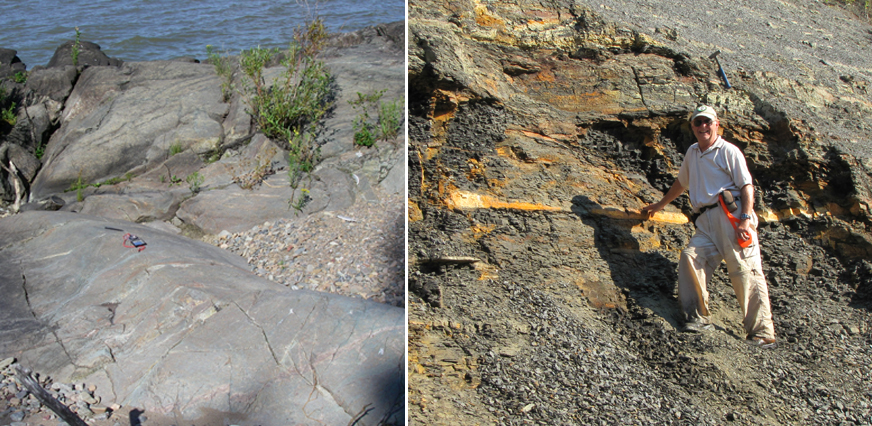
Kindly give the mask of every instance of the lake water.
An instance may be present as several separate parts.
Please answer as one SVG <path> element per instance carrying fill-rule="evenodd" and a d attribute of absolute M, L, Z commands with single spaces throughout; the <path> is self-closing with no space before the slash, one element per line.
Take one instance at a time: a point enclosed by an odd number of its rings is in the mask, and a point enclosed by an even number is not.
<path fill-rule="evenodd" d="M 294 29 L 314 16 L 320 16 L 329 32 L 347 32 L 377 24 L 405 20 L 405 0 L 321 0 L 316 2 L 269 0 L 92 0 L 88 1 L 0 0 L 0 47 L 16 50 L 28 69 L 38 65 L 46 65 L 60 44 L 75 39 L 75 27 L 81 31 L 81 40 L 97 43 L 108 56 L 128 61 L 162 60 L 185 56 L 206 59 L 206 45 L 213 45 L 217 50 L 238 54 L 240 50 L 256 47 L 285 47 L 292 38 Z"/>

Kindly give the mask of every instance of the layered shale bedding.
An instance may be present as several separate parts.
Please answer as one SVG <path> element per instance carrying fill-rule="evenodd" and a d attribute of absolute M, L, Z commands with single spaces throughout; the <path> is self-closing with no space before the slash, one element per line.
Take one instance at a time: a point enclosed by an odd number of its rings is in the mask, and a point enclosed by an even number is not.
<path fill-rule="evenodd" d="M 868 72 L 846 65 L 837 72 L 797 52 L 796 62 L 808 68 L 805 77 L 763 61 L 764 47 L 727 55 L 735 66 L 727 89 L 709 56 L 715 49 L 728 50 L 715 39 L 694 44 L 685 39 L 702 31 L 684 7 L 682 16 L 665 4 L 651 22 L 671 16 L 684 23 L 675 33 L 634 21 L 636 13 L 615 14 L 609 2 L 591 8 L 579 2 L 553 4 L 479 5 L 430 1 L 410 6 L 409 91 L 409 418 L 413 424 L 801 424 L 872 422 L 869 382 L 872 357 L 872 247 L 869 230 L 870 179 L 869 130 L 851 119 L 855 111 L 872 112 L 872 98 L 854 82 L 869 80 Z M 747 345 L 739 306 L 723 265 L 708 285 L 714 330 L 695 334 L 681 333 L 683 317 L 677 298 L 677 261 L 694 232 L 687 194 L 645 221 L 639 209 L 660 199 L 672 183 L 687 149 L 695 142 L 688 120 L 697 103 L 713 104 L 721 114 L 722 136 L 742 149 L 754 179 L 764 274 L 768 282 L 778 347 L 766 351 Z M 783 13 L 772 5 L 735 8 L 739 19 L 768 14 L 773 26 Z M 824 30 L 823 9 L 795 4 L 792 10 Z M 713 2 L 702 7 L 729 14 Z M 853 41 L 854 29 L 841 33 Z"/>

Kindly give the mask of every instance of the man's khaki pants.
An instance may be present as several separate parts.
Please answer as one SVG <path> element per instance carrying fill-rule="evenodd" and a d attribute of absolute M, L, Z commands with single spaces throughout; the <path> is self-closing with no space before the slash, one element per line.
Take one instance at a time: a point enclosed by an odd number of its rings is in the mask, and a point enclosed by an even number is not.
<path fill-rule="evenodd" d="M 775 338 L 767 285 L 763 274 L 758 236 L 754 231 L 752 245 L 743 249 L 738 244 L 735 231 L 725 214 L 722 208 L 718 206 L 703 213 L 696 221 L 697 230 L 686 248 L 682 251 L 679 262 L 679 299 L 688 321 L 711 322 L 708 301 L 707 284 L 723 259 L 726 263 L 730 280 L 744 317 L 743 324 L 748 337 Z M 753 230 L 758 222 L 756 215 L 752 214 Z"/>

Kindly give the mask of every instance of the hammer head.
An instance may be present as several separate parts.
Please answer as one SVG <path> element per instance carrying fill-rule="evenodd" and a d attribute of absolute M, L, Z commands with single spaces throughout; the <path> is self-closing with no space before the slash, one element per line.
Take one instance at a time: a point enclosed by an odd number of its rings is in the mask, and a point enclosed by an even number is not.
<path fill-rule="evenodd" d="M 722 51 L 718 50 L 711 55 L 710 55 L 709 59 L 716 59 L 716 58 L 721 52 Z"/>

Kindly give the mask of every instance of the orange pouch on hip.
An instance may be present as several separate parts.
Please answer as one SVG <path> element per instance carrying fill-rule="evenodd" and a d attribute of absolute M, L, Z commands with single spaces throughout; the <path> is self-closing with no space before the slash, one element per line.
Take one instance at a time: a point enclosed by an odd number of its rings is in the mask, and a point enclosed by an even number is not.
<path fill-rule="evenodd" d="M 727 218 L 731 223 L 735 231 L 740 221 L 740 220 L 734 216 L 733 216 L 731 212 L 727 209 L 723 194 L 719 194 L 719 201 L 722 208 Z M 737 242 L 740 247 L 746 248 L 751 245 L 753 238 L 748 238 L 747 240 L 743 240 L 737 237 Z"/>

